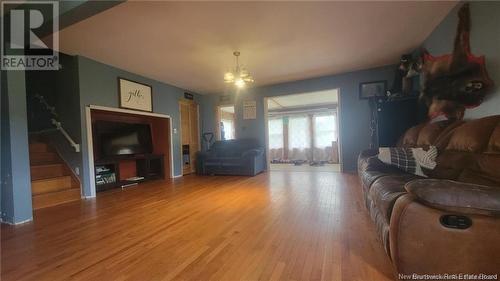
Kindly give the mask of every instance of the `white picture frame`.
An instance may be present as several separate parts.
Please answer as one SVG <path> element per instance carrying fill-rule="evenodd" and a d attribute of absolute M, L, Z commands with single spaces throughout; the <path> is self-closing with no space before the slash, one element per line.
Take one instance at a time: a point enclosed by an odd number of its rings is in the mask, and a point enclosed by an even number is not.
<path fill-rule="evenodd" d="M 257 107 L 256 102 L 255 100 L 246 100 L 248 101 L 244 101 L 243 108 L 244 106 L 243 113 L 243 119 L 247 120 L 250 119 L 256 119 L 256 111 Z"/>
<path fill-rule="evenodd" d="M 127 79 L 118 77 L 119 106 L 122 108 L 137 110 L 142 111 L 151 112 L 153 111 L 152 96 L 152 87 L 149 85 L 137 82 Z"/>

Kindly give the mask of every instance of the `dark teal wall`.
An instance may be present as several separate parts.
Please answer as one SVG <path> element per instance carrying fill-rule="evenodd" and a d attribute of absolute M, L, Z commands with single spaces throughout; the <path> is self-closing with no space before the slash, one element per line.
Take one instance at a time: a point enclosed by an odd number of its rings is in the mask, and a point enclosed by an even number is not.
<path fill-rule="evenodd" d="M 32 219 L 31 186 L 28 147 L 28 137 L 26 103 L 25 76 L 25 71 L 6 71 L 2 76 L 2 96 L 1 100 L 2 104 L 2 125 L 1 134 L 2 144 L 1 177 L 2 175 L 1 192 L 2 202 L 1 209 L 2 221 L 10 223 L 18 223 Z"/>
<path fill-rule="evenodd" d="M 88 166 L 88 145 L 86 141 L 87 137 L 85 115 L 85 107 L 89 105 L 95 105 L 118 108 L 119 107 L 117 78 L 120 77 L 151 85 L 153 90 L 153 111 L 157 113 L 169 115 L 172 119 L 173 128 L 179 129 L 179 106 L 178 101 L 183 99 L 185 90 L 120 69 L 107 65 L 85 57 L 77 56 L 78 68 L 78 79 L 80 99 L 80 105 L 82 156 L 82 180 L 85 195 L 90 195 L 90 172 Z M 181 175 L 181 159 L 180 134 L 173 134 L 173 145 L 174 175 Z M 204 111 L 203 103 L 198 94 L 194 94 L 195 98 L 200 104 L 200 112 Z"/>
<path fill-rule="evenodd" d="M 12 182 L 10 177 L 11 173 L 10 144 L 10 133 L 9 114 L 7 88 L 7 71 L 1 71 L 0 82 L 1 91 L 0 100 L 0 118 L 1 122 L 0 127 L 0 176 L 0 208 L 2 220 L 4 220 L 4 216 L 8 216 L 8 209 L 13 209 L 12 205 L 12 197 L 11 193 L 12 189 Z M 10 213 L 9 216 L 13 216 Z"/>
<path fill-rule="evenodd" d="M 359 83 L 364 82 L 383 80 L 387 80 L 389 85 L 391 85 L 396 65 L 388 66 L 317 78 L 278 84 L 269 86 L 252 88 L 233 95 L 236 113 L 236 134 L 237 138 L 258 138 L 262 144 L 265 144 L 264 99 L 264 97 L 302 93 L 338 88 L 340 91 L 340 141 L 342 152 L 342 160 L 344 171 L 355 171 L 357 158 L 360 151 L 369 147 L 370 135 L 369 125 L 370 123 L 370 112 L 367 100 L 359 100 L 358 95 Z M 257 101 L 257 119 L 253 120 L 242 120 L 243 102 L 248 99 Z M 213 110 L 212 113 L 208 112 L 204 118 L 215 120 L 215 115 Z M 211 99 L 212 104 L 217 104 L 217 96 L 215 100 Z"/>
<path fill-rule="evenodd" d="M 472 53 L 476 55 L 485 55 L 486 59 L 486 64 L 490 77 L 495 81 L 496 85 L 495 90 L 483 104 L 476 108 L 466 110 L 465 118 L 472 119 L 491 115 L 500 114 L 500 91 L 498 86 L 500 81 L 500 2 L 475 2 L 470 2 L 471 20 L 471 34 L 470 38 Z M 423 43 L 423 47 L 427 48 L 431 54 L 435 55 L 450 54 L 453 50 L 453 46 L 458 20 L 457 12 L 461 5 L 457 5 L 445 18 Z"/>

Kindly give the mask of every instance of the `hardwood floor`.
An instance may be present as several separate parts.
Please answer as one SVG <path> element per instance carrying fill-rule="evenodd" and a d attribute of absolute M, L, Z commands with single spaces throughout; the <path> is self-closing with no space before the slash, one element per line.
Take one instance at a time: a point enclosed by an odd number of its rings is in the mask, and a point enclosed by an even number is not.
<path fill-rule="evenodd" d="M 376 236 L 374 227 L 362 202 L 359 183 L 356 175 L 327 172 L 285 172 L 275 171 L 252 177 L 210 177 L 188 176 L 172 181 L 160 181 L 148 183 L 122 191 L 118 190 L 98 194 L 96 199 L 75 202 L 35 211 L 34 222 L 19 226 L 1 225 L 1 280 L 250 280 L 394 280 L 390 262 Z"/>

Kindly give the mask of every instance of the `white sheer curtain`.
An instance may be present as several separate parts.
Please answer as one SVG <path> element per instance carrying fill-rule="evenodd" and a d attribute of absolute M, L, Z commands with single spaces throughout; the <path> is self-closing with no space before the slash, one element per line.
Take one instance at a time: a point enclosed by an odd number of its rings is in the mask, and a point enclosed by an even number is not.
<path fill-rule="evenodd" d="M 337 140 L 336 117 L 334 114 L 315 115 L 314 117 L 315 148 L 323 148 L 331 146 L 332 142 Z"/>
<path fill-rule="evenodd" d="M 312 160 L 311 149 L 311 135 L 310 124 L 309 119 L 307 115 L 295 115 L 289 117 L 288 126 L 288 158 L 291 160 Z"/>
<path fill-rule="evenodd" d="M 269 119 L 268 124 L 268 129 L 270 156 L 270 160 L 283 160 L 284 143 L 283 126 L 283 118 L 279 117 L 280 118 L 275 118 Z"/>
<path fill-rule="evenodd" d="M 336 158 L 337 142 L 338 137 L 337 132 L 337 114 L 333 112 L 329 113 L 315 114 L 313 115 L 314 137 L 314 148 L 313 152 L 315 161 L 323 161 L 336 162 Z"/>
<path fill-rule="evenodd" d="M 270 118 L 268 122 L 269 147 L 270 153 L 269 157 L 271 161 L 287 161 L 291 160 L 318 161 L 324 161 L 338 163 L 338 144 L 337 121 L 337 115 L 335 111 L 330 112 L 302 114 L 295 114 L 284 116 Z"/>

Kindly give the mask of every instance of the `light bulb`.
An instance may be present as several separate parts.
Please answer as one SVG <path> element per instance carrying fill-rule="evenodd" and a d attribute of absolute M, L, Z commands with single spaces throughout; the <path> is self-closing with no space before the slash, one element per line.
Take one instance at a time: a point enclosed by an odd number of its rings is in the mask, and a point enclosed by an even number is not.
<path fill-rule="evenodd" d="M 227 72 L 226 74 L 225 72 L 224 79 L 226 82 L 230 82 L 234 80 L 234 78 L 235 78 L 233 73 L 229 72 Z"/>
<path fill-rule="evenodd" d="M 235 85 L 239 88 L 243 88 L 245 85 L 245 81 L 241 78 L 239 78 L 235 80 Z"/>

